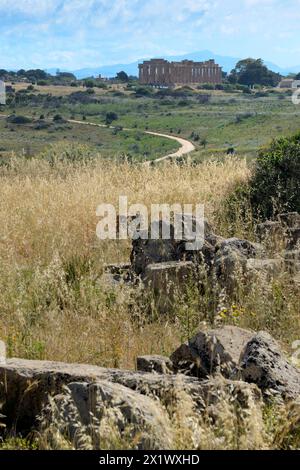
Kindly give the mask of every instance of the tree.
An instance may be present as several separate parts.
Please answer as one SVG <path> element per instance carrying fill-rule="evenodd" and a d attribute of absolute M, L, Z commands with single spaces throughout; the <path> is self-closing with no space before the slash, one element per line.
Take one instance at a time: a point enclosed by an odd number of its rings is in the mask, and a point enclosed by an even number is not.
<path fill-rule="evenodd" d="M 118 115 L 114 112 L 107 112 L 105 120 L 106 125 L 111 125 L 113 121 L 118 120 Z"/>
<path fill-rule="evenodd" d="M 295 78 L 295 80 L 300 80 L 300 73 L 298 73 Z"/>
<path fill-rule="evenodd" d="M 275 86 L 279 83 L 281 79 L 281 75 L 271 71 L 266 67 L 261 59 L 255 59 L 250 58 L 239 61 L 236 66 L 232 71 L 229 77 L 229 81 L 232 83 L 237 83 L 243 85 L 252 86 L 256 84 L 260 85 L 269 86 Z"/>
<path fill-rule="evenodd" d="M 95 84 L 94 80 L 90 79 L 88 79 L 84 81 L 84 86 L 88 88 L 92 88 L 96 85 Z"/>
<path fill-rule="evenodd" d="M 126 72 L 122 71 L 118 73 L 117 72 L 116 78 L 119 80 L 123 82 L 128 82 L 129 78 Z"/>
<path fill-rule="evenodd" d="M 261 150 L 257 159 L 254 173 L 250 182 L 250 202 L 255 215 L 259 215 L 266 219 L 271 218 L 275 215 L 281 212 L 300 212 L 300 188 L 299 184 L 300 174 L 300 133 L 286 138 L 282 137 L 273 141 L 269 147 Z"/>

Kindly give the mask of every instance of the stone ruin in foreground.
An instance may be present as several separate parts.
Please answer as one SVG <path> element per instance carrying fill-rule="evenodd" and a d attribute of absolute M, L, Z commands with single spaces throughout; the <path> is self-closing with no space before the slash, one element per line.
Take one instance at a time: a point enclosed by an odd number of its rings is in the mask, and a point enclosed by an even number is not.
<path fill-rule="evenodd" d="M 115 370 L 95 366 L 5 358 L 5 344 L 0 341 L 0 401 L 2 405 L 0 419 L 8 431 L 14 430 L 26 436 L 31 431 L 60 433 L 69 438 L 75 448 L 80 449 L 84 438 L 95 449 L 101 448 L 101 441 L 111 425 L 121 439 L 125 433 L 138 449 L 171 449 L 173 444 L 172 411 L 183 395 L 199 421 L 204 415 L 214 422 L 224 403 L 233 403 L 239 416 L 250 416 L 255 412 L 256 419 L 262 419 L 264 402 L 286 403 L 300 398 L 300 371 L 286 357 L 277 342 L 266 332 L 255 332 L 232 326 L 220 328 L 203 330 L 181 346 L 168 357 L 156 356 L 138 357 L 136 371 Z M 155 292 L 173 284 L 182 287 L 187 279 L 193 279 L 200 287 L 204 268 L 207 277 L 232 293 L 234 289 L 237 268 L 249 280 L 261 272 L 271 278 L 282 271 L 287 272 L 292 283 L 299 283 L 300 252 L 299 248 L 300 214 L 282 214 L 276 222 L 266 222 L 257 228 L 259 243 L 255 244 L 245 240 L 224 239 L 215 235 L 210 226 L 206 223 L 206 241 L 200 253 L 189 253 L 182 249 L 182 244 L 174 241 L 134 241 L 131 263 L 128 267 L 108 266 L 108 275 L 111 282 L 135 282 L 137 277 L 150 289 Z M 281 250 L 271 259 L 266 256 L 267 251 L 277 245 L 281 240 Z M 163 296 L 160 306 L 163 311 L 168 308 L 166 300 L 169 296 Z"/>
<path fill-rule="evenodd" d="M 189 341 L 178 348 L 170 357 L 154 356 L 137 357 L 137 371 L 109 369 L 96 366 L 16 359 L 6 359 L 2 352 L 0 364 L 0 398 L 2 405 L 0 420 L 9 432 L 13 431 L 25 436 L 34 431 L 45 433 L 52 442 L 60 435 L 68 438 L 74 448 L 81 449 L 82 442 L 90 442 L 91 448 L 100 449 L 103 438 L 111 432 L 121 439 L 125 434 L 138 450 L 171 449 L 174 444 L 173 414 L 176 407 L 184 399 L 181 420 L 190 419 L 191 410 L 195 421 L 201 423 L 201 419 L 217 420 L 225 405 L 233 404 L 235 412 L 241 417 L 250 418 L 254 414 L 256 420 L 262 421 L 264 403 L 294 403 L 300 397 L 300 371 L 289 362 L 274 339 L 265 332 L 257 333 L 232 326 L 217 329 L 202 331 Z M 197 437 L 197 425 L 194 430 Z"/>
<path fill-rule="evenodd" d="M 200 251 L 185 251 L 185 241 L 176 241 L 172 235 L 170 240 L 135 240 L 132 247 L 131 264 L 115 265 L 106 266 L 106 279 L 109 283 L 117 285 L 122 282 L 134 285 L 139 282 L 156 298 L 156 306 L 159 312 L 164 313 L 168 312 L 176 300 L 176 296 L 185 291 L 186 287 L 193 287 L 193 292 L 198 291 L 200 297 L 208 286 L 222 290 L 230 297 L 234 298 L 235 292 L 240 284 L 246 285 L 254 282 L 261 276 L 268 282 L 277 276 L 284 275 L 296 286 L 300 285 L 300 215 L 296 213 L 279 214 L 277 221 L 268 221 L 256 227 L 256 242 L 234 238 L 226 239 L 215 234 L 209 223 L 205 220 L 205 243 Z M 171 235 L 175 230 L 171 225 Z"/>

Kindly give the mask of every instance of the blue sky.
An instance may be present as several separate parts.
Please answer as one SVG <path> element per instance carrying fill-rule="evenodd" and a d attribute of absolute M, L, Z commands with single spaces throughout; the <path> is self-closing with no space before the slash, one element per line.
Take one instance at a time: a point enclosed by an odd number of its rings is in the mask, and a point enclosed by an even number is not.
<path fill-rule="evenodd" d="M 217 54 L 239 57 L 261 57 L 283 67 L 300 64 L 300 0 L 15 0 L 0 0 L 0 68 L 23 68 L 38 67 L 43 68 L 58 67 L 71 70 L 117 63 L 128 63 L 140 58 L 153 56 L 176 55 L 208 49 Z"/>

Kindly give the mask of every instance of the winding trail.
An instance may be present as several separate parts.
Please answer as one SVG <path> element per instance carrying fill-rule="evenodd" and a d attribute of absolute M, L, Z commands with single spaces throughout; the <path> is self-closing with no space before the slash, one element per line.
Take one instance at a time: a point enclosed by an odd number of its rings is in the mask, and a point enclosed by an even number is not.
<path fill-rule="evenodd" d="M 175 152 L 158 158 L 154 160 L 150 160 L 143 163 L 146 165 L 154 164 L 169 160 L 175 159 L 183 156 L 189 154 L 195 150 L 193 143 L 185 139 L 179 137 L 173 136 L 167 134 L 150 131 L 140 131 L 146 134 L 164 138 L 175 141 L 180 144 L 181 147 Z M 68 120 L 69 123 L 79 124 L 84 125 L 93 126 L 103 128 L 107 128 L 106 124 L 100 124 L 84 121 L 72 120 Z M 128 131 L 133 131 L 137 129 L 123 128 L 123 130 Z M 114 126 L 109 126 L 109 128 L 113 129 L 117 128 Z"/>
<path fill-rule="evenodd" d="M 188 140 L 175 136 L 157 132 L 149 131 L 140 131 L 145 134 L 165 138 L 170 140 L 175 141 L 180 144 L 180 148 L 175 152 L 156 159 L 143 162 L 143 164 L 147 165 L 154 164 L 178 158 L 191 153 L 196 149 L 192 142 Z M 93 122 L 75 120 L 69 119 L 67 122 L 80 125 L 84 125 L 97 127 L 102 128 L 107 128 L 108 126 L 104 124 L 92 123 Z M 128 131 L 134 131 L 137 129 L 123 128 L 123 130 Z M 1 113 L 0 118 L 6 118 L 9 116 Z M 116 129 L 116 126 L 109 126 L 110 129 Z"/>

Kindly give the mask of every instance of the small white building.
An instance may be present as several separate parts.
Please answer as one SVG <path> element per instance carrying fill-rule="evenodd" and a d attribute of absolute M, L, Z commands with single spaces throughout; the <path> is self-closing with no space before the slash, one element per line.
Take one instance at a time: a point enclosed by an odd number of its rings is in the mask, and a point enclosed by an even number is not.
<path fill-rule="evenodd" d="M 283 79 L 279 84 L 279 88 L 288 89 L 296 89 L 300 88 L 300 80 L 290 79 Z"/>

